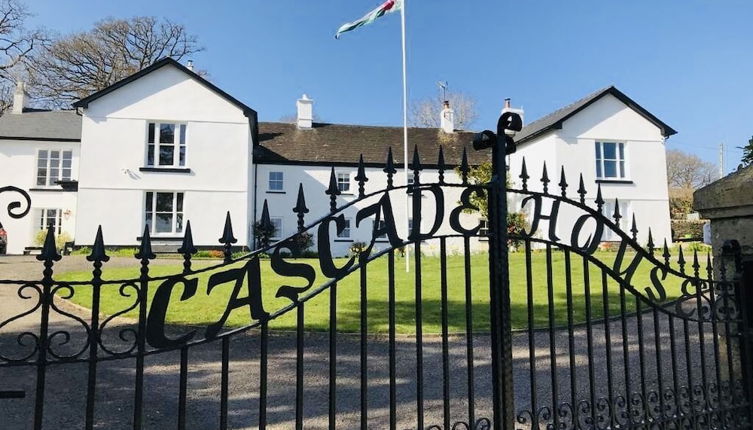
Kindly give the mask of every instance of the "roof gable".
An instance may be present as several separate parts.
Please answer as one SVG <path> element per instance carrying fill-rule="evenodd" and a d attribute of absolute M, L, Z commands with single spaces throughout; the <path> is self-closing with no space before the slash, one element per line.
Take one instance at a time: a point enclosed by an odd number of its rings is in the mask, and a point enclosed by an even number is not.
<path fill-rule="evenodd" d="M 613 86 L 610 86 L 599 90 L 569 105 L 559 109 L 527 125 L 516 135 L 515 140 L 517 144 L 525 143 L 556 129 L 561 129 L 565 121 L 582 111 L 607 95 L 612 95 L 624 104 L 660 129 L 663 136 L 667 137 L 676 134 L 676 131 L 641 106 L 633 100 Z"/>
<path fill-rule="evenodd" d="M 252 121 L 256 121 L 257 114 L 256 111 L 233 97 L 199 75 L 181 64 L 177 61 L 169 57 L 165 57 L 149 66 L 109 86 L 74 103 L 72 107 L 79 108 L 79 107 L 86 108 L 92 102 L 111 93 L 124 86 L 168 65 L 173 66 L 193 79 L 243 111 L 243 114 Z"/>

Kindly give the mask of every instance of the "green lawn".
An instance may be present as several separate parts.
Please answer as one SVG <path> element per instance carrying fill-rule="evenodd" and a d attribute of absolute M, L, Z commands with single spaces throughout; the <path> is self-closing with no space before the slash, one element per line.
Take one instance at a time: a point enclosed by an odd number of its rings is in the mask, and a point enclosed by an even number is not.
<path fill-rule="evenodd" d="M 213 271 L 199 275 L 199 287 L 195 296 L 184 302 L 178 300 L 183 288 L 174 289 L 167 320 L 172 323 L 205 325 L 217 321 L 224 310 L 232 285 L 228 284 L 217 286 L 209 296 L 206 292 L 206 281 Z M 388 311 L 387 272 L 387 259 L 383 256 L 367 265 L 368 326 L 370 332 L 387 332 Z M 441 327 L 440 258 L 423 256 L 422 261 L 423 328 L 426 333 L 440 333 Z M 406 273 L 404 260 L 396 256 L 396 316 L 398 333 L 415 333 L 415 268 L 411 257 L 411 273 Z M 465 332 L 466 309 L 463 256 L 447 256 L 449 331 Z M 489 290 L 488 255 L 476 253 L 471 259 L 473 321 L 475 331 L 487 331 L 489 327 Z M 510 257 L 512 320 L 514 328 L 528 328 L 528 310 L 525 253 L 512 253 Z M 359 330 L 360 300 L 359 277 L 357 271 L 338 283 L 338 329 L 345 332 L 354 332 Z M 535 251 L 532 255 L 533 296 L 533 317 L 535 326 L 549 325 L 549 306 L 546 271 L 546 253 Z M 273 312 L 289 304 L 289 299 L 275 297 L 276 289 L 283 284 L 302 285 L 301 279 L 281 278 L 271 270 L 269 260 L 262 260 L 263 301 L 266 311 Z M 555 323 L 564 324 L 567 320 L 564 253 L 552 252 L 552 271 Z M 325 291 L 305 303 L 306 329 L 320 331 L 329 328 L 329 292 Z M 586 307 L 582 257 L 572 254 L 572 282 L 573 312 L 575 321 L 585 321 Z M 602 272 L 595 265 L 589 264 L 591 311 L 594 318 L 603 315 Z M 134 298 L 119 296 L 117 284 L 103 287 L 101 310 L 107 315 L 128 307 Z M 138 263 L 134 261 L 134 267 L 104 269 L 104 279 L 138 278 Z M 619 293 L 616 282 L 608 278 L 607 298 L 611 316 L 620 310 Z M 649 276 L 650 264 L 643 263 L 633 279 L 633 285 L 642 290 L 651 284 Z M 295 328 L 295 312 L 288 312 L 269 324 L 273 329 L 288 330 Z M 72 301 L 87 307 L 91 307 L 91 286 L 78 286 Z M 249 313 L 245 308 L 231 313 L 227 326 L 243 326 L 249 324 Z M 160 276 L 181 272 L 182 266 L 151 266 L 149 275 Z M 67 272 L 57 277 L 60 281 L 90 280 L 91 272 Z M 665 282 L 669 298 L 679 295 L 678 280 L 669 276 Z M 614 259 L 615 253 L 599 252 L 595 257 L 609 265 Z M 327 281 L 319 271 L 313 289 Z M 150 297 L 160 283 L 152 282 L 149 289 Z M 628 309 L 634 309 L 634 301 L 628 292 Z M 318 270 L 317 259 L 302 259 L 314 266 Z M 196 262 L 195 267 L 205 267 L 214 262 Z M 136 310 L 126 315 L 135 316 Z"/>

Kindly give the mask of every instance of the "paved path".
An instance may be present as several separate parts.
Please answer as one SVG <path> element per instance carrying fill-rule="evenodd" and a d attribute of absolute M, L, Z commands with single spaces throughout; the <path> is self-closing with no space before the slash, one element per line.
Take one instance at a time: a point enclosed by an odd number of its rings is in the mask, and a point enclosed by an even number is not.
<path fill-rule="evenodd" d="M 536 366 L 535 381 L 530 378 L 529 335 L 520 332 L 513 336 L 514 390 L 518 409 L 528 409 L 533 399 L 539 407 L 550 405 L 554 389 L 559 402 L 569 401 L 573 389 L 578 400 L 605 397 L 611 384 L 613 393 L 624 392 L 626 374 L 634 392 L 643 380 L 648 390 L 659 388 L 658 368 L 662 370 L 662 388 L 671 388 L 673 370 L 681 382 L 686 380 L 688 367 L 697 381 L 700 375 L 697 328 L 689 327 L 687 346 L 692 353 L 689 367 L 683 353 L 671 358 L 668 319 L 660 318 L 660 325 L 654 330 L 652 313 L 641 319 L 644 361 L 640 361 L 638 318 L 626 319 L 627 343 L 630 358 L 627 369 L 623 360 L 622 326 L 620 321 L 595 325 L 590 332 L 584 327 L 575 328 L 573 335 L 573 365 L 577 379 L 574 387 L 570 385 L 570 353 L 568 332 L 560 330 L 553 334 L 556 363 L 550 360 L 550 335 L 548 331 L 537 332 L 533 342 Z M 230 345 L 228 428 L 249 429 L 258 428 L 259 390 L 259 334 L 250 332 L 232 338 Z M 190 348 L 189 359 L 187 429 L 215 429 L 219 427 L 221 358 L 220 342 Z M 85 408 L 87 369 L 85 363 L 48 366 L 45 408 L 45 429 L 81 429 Z M 169 352 L 146 358 L 144 429 L 176 428 L 179 384 L 179 353 Z M 288 334 L 271 335 L 269 346 L 268 428 L 293 429 L 295 417 L 295 338 Z M 97 374 L 96 420 L 98 429 L 130 429 L 133 400 L 134 359 L 100 362 Z M 312 333 L 305 336 L 303 410 L 306 428 L 327 428 L 329 346 L 326 334 Z M 338 429 L 358 428 L 360 417 L 360 344 L 357 336 L 339 335 L 338 340 L 338 381 L 337 395 Z M 368 382 L 369 428 L 387 428 L 389 414 L 388 344 L 384 336 L 372 336 L 368 343 Z M 0 400 L 1 429 L 28 429 L 32 418 L 36 368 L 24 367 L 0 367 L 0 389 L 23 389 L 28 397 L 22 400 Z M 416 380 L 415 337 L 399 337 L 397 344 L 397 402 L 399 429 L 416 428 Z M 426 425 L 443 424 L 442 342 L 437 336 L 427 336 L 424 340 L 424 410 Z M 457 335 L 449 340 L 450 402 L 451 421 L 468 420 L 466 338 Z M 489 337 L 481 334 L 474 337 L 474 388 L 476 417 L 491 417 L 491 371 Z M 38 278 L 42 265 L 31 258 L 0 258 L 0 278 Z M 17 287 L 0 285 L 0 322 L 28 308 L 28 302 L 17 297 Z M 22 326 L 0 330 L 0 354 L 12 347 L 17 351 L 16 334 L 26 329 L 35 330 L 37 316 L 19 322 Z M 64 271 L 90 268 L 82 257 L 66 257 L 55 269 Z M 71 328 L 71 322 L 53 313 L 51 326 Z M 108 267 L 136 264 L 133 259 L 113 258 Z M 685 352 L 684 336 L 677 336 L 674 340 L 679 351 Z M 714 361 L 710 337 L 707 333 L 707 361 Z M 654 332 L 659 332 L 660 354 L 657 359 Z M 606 347 L 606 328 L 611 338 L 611 348 Z M 175 264 L 175 261 L 156 260 L 154 264 Z M 536 386 L 536 400 L 531 397 L 531 386 Z M 75 338 L 64 347 L 75 348 Z M 713 376 L 716 370 L 712 365 L 708 373 Z M 558 378 L 552 379 L 552 366 Z"/>

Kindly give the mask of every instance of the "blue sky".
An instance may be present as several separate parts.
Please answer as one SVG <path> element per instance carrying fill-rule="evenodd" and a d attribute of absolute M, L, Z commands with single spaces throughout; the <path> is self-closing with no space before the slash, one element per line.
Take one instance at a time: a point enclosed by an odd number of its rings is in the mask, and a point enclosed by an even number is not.
<path fill-rule="evenodd" d="M 718 160 L 718 143 L 727 144 L 727 171 L 737 166 L 741 152 L 734 147 L 744 145 L 753 133 L 753 3 L 749 0 L 640 0 L 620 1 L 589 0 L 567 1 L 541 0 L 407 0 L 410 98 L 414 99 L 437 94 L 436 82 L 442 80 L 477 99 L 480 116 L 474 129 L 493 128 L 504 97 L 512 97 L 514 106 L 524 106 L 528 122 L 604 86 L 615 85 L 679 132 L 668 141 L 668 147 L 692 152 L 714 163 Z M 31 23 L 64 33 L 88 29 L 95 21 L 110 16 L 155 15 L 182 23 L 198 36 L 206 50 L 193 57 L 197 67 L 207 70 L 214 83 L 256 109 L 262 120 L 275 120 L 294 112 L 294 100 L 305 92 L 316 100 L 315 111 L 327 122 L 381 125 L 401 125 L 401 77 L 399 17 L 395 14 L 334 41 L 333 33 L 340 24 L 358 17 L 379 4 L 380 0 L 273 0 L 224 1 L 171 0 L 87 1 L 35 0 L 26 2 L 35 16 Z"/>

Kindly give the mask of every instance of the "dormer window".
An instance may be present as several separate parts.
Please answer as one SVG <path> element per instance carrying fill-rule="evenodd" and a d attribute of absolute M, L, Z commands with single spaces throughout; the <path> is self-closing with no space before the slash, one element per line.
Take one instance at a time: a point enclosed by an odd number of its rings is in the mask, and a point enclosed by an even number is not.
<path fill-rule="evenodd" d="M 182 167 L 186 165 L 186 124 L 154 122 L 148 123 L 147 150 L 146 165 L 150 167 Z"/>
<path fill-rule="evenodd" d="M 595 143 L 596 175 L 597 179 L 623 179 L 627 177 L 626 167 L 625 144 L 622 142 L 596 141 Z"/>

